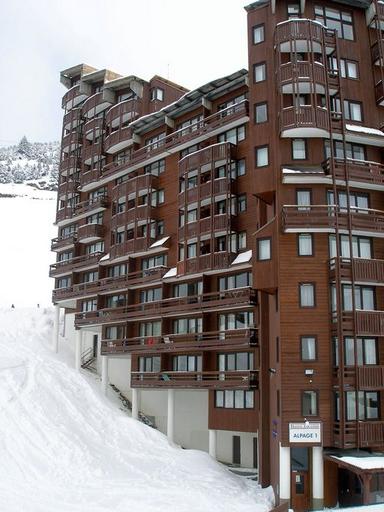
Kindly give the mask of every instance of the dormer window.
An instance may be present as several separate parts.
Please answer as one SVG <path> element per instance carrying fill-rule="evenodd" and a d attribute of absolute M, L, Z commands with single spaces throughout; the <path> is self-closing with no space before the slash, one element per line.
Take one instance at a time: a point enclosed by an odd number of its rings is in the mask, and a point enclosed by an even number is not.
<path fill-rule="evenodd" d="M 164 101 L 164 90 L 160 88 L 156 87 L 151 89 L 150 97 L 151 101 L 156 101 L 154 100 L 160 101 Z"/>
<path fill-rule="evenodd" d="M 298 3 L 294 3 L 292 4 L 288 4 L 288 8 L 287 6 L 288 12 L 288 19 L 297 18 L 300 16 L 300 4 Z"/>

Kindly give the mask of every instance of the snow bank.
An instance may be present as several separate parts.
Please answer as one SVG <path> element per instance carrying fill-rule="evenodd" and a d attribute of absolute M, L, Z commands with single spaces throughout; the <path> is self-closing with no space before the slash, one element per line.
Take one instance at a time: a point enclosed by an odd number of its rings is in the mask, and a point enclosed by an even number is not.
<path fill-rule="evenodd" d="M 234 475 L 203 452 L 170 446 L 162 434 L 130 418 L 100 394 L 98 385 L 70 367 L 68 355 L 54 356 L 48 349 L 52 326 L 52 310 L 20 309 L 0 309 L 0 348 L 2 356 L 0 360 L 0 512 L 125 512 L 129 511 L 158 512 L 225 512 L 263 512 L 271 509 L 272 499 L 271 490 L 261 490 L 256 483 Z"/>

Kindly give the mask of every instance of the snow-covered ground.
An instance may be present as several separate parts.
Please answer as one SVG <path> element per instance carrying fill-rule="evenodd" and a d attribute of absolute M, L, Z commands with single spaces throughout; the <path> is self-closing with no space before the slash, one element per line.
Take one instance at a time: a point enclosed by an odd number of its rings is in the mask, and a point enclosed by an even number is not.
<path fill-rule="evenodd" d="M 92 378 L 73 370 L 72 359 L 64 347 L 58 356 L 53 354 L 48 347 L 52 329 L 52 310 L 12 308 L 0 308 L 0 512 L 126 512 L 130 511 L 155 512 L 263 512 L 270 509 L 273 498 L 270 490 L 261 490 L 256 483 L 234 475 L 203 452 L 172 447 L 161 433 L 130 418 L 115 405 L 100 394 L 98 383 Z"/>
<path fill-rule="evenodd" d="M 54 260 L 54 256 L 50 251 L 50 240 L 57 235 L 57 229 L 52 225 L 55 219 L 56 201 L 56 193 L 36 190 L 29 186 L 20 184 L 0 184 L 0 231 L 2 239 L 2 249 L 0 259 L 0 306 L 8 307 L 13 303 L 18 307 L 22 306 L 47 305 L 51 304 L 51 294 L 54 282 L 48 278 L 49 266 Z"/>

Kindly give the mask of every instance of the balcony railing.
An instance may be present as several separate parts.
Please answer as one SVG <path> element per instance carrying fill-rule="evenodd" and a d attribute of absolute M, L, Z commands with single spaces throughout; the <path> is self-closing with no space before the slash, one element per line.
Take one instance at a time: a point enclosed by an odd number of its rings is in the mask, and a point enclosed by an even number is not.
<path fill-rule="evenodd" d="M 312 63 L 308 61 L 298 61 L 294 63 L 290 62 L 281 65 L 278 71 L 280 83 L 283 87 L 286 84 L 294 82 L 296 83 L 305 81 L 323 85 L 324 88 L 327 82 L 326 77 L 326 73 L 324 65 L 322 63 L 316 62 Z"/>
<path fill-rule="evenodd" d="M 97 265 L 100 259 L 105 253 L 103 252 L 96 252 L 91 254 L 75 257 L 68 260 L 60 261 L 50 265 L 50 271 L 49 276 L 52 277 L 79 269 L 85 267 Z"/>
<path fill-rule="evenodd" d="M 236 146 L 228 142 L 221 142 L 223 143 L 214 144 L 184 157 L 179 162 L 179 176 L 182 176 L 192 170 L 210 163 L 222 161 L 224 163 L 230 163 L 231 160 L 235 158 L 235 152 Z"/>
<path fill-rule="evenodd" d="M 375 95 L 376 103 L 380 105 L 382 105 L 384 101 L 384 85 L 382 80 L 381 80 L 375 84 Z"/>
<path fill-rule="evenodd" d="M 188 189 L 179 193 L 179 205 L 181 206 L 185 204 L 185 202 L 190 203 L 209 198 L 216 195 L 226 194 L 230 193 L 231 187 L 231 180 L 225 177 L 225 178 L 214 179 L 214 180 L 203 183 L 196 187 L 191 189 Z"/>
<path fill-rule="evenodd" d="M 104 91 L 96 93 L 89 97 L 84 103 L 82 107 L 82 111 L 84 116 L 89 118 L 99 114 L 101 112 L 110 106 L 113 102 L 106 98 Z"/>
<path fill-rule="evenodd" d="M 254 371 L 221 371 L 180 372 L 176 371 L 165 371 L 157 373 L 145 372 L 131 372 L 131 388 L 179 388 L 216 389 L 241 389 L 246 390 L 258 388 L 258 372 Z"/>
<path fill-rule="evenodd" d="M 375 447 L 384 445 L 384 421 L 359 421 L 358 425 L 359 447 Z"/>
<path fill-rule="evenodd" d="M 117 172 L 161 154 L 169 152 L 171 150 L 175 151 L 177 147 L 200 136 L 207 134 L 236 120 L 248 115 L 248 101 L 245 100 L 216 113 L 195 123 L 187 128 L 183 128 L 176 131 L 156 142 L 143 147 L 132 153 L 130 157 L 118 164 L 114 163 L 108 164 L 104 169 L 103 176 L 107 177 Z"/>
<path fill-rule="evenodd" d="M 123 101 L 111 107 L 106 114 L 105 119 L 106 125 L 114 127 L 122 124 L 122 122 L 130 121 L 141 115 L 142 111 L 142 100 L 138 98 Z"/>
<path fill-rule="evenodd" d="M 90 164 L 92 161 L 96 162 L 99 160 L 102 153 L 102 146 L 101 141 L 97 143 L 84 145 L 82 149 L 82 158 L 86 164 Z"/>
<path fill-rule="evenodd" d="M 110 252 L 110 258 L 113 259 L 122 257 L 127 256 L 130 254 L 139 253 L 147 251 L 150 245 L 155 242 L 155 238 L 141 237 L 137 237 L 126 241 L 120 244 L 111 245 Z"/>
<path fill-rule="evenodd" d="M 73 233 L 61 237 L 57 237 L 51 240 L 51 251 L 56 251 L 61 250 L 66 247 L 69 247 L 75 244 L 77 240 L 77 233 Z"/>
<path fill-rule="evenodd" d="M 69 180 L 63 182 L 59 184 L 58 188 L 58 192 L 59 196 L 70 194 L 74 194 L 76 192 L 80 182 L 78 179 L 67 179 Z"/>
<path fill-rule="evenodd" d="M 357 388 L 360 390 L 377 390 L 384 389 L 384 366 L 372 366 L 368 365 L 366 366 L 361 366 L 357 368 Z"/>
<path fill-rule="evenodd" d="M 151 174 L 143 174 L 132 178 L 123 183 L 116 185 L 112 190 L 112 199 L 116 202 L 120 197 L 127 196 L 133 194 L 142 190 L 149 191 L 158 187 L 158 177 Z"/>
<path fill-rule="evenodd" d="M 104 142 L 104 149 L 107 153 L 109 151 L 112 152 L 116 152 L 125 148 L 133 143 L 133 133 L 131 128 L 128 126 L 111 132 L 105 137 Z"/>
<path fill-rule="evenodd" d="M 65 300 L 92 295 L 96 295 L 99 290 L 99 284 L 97 280 L 92 282 L 80 283 L 66 288 L 62 288 L 53 290 L 53 302 L 60 300 Z"/>
<path fill-rule="evenodd" d="M 384 260 L 353 258 L 354 272 L 354 278 L 356 282 L 384 284 Z M 352 281 L 352 260 L 349 258 L 339 258 L 340 262 L 341 280 L 345 280 Z M 335 279 L 336 275 L 336 266 L 338 263 L 338 258 L 332 258 L 329 263 L 330 267 L 330 275 L 331 279 Z"/>
<path fill-rule="evenodd" d="M 364 311 L 360 310 L 356 312 L 356 334 L 362 336 L 384 336 L 384 311 Z"/>
<path fill-rule="evenodd" d="M 384 187 L 384 166 L 380 163 L 361 160 L 330 158 L 323 163 L 324 172 L 328 175 L 332 175 L 332 171 L 337 180 L 345 181 L 347 175 L 348 181 L 379 187 Z"/>
<path fill-rule="evenodd" d="M 217 309 L 221 310 L 232 308 L 255 306 L 257 301 L 257 294 L 256 290 L 249 288 L 236 289 L 193 296 L 163 299 L 158 301 L 148 302 L 113 308 L 108 308 L 86 313 L 77 313 L 75 321 L 77 326 L 93 324 L 105 324 L 145 317 L 173 316 L 180 313 L 187 314 L 194 314 L 208 310 L 212 310 Z"/>
<path fill-rule="evenodd" d="M 75 128 L 82 121 L 81 108 L 77 108 L 71 110 L 63 116 L 63 126 L 67 128 L 67 127 L 71 127 Z"/>
<path fill-rule="evenodd" d="M 80 132 L 76 131 L 72 131 L 66 135 L 62 138 L 62 149 L 64 152 L 68 152 L 73 150 L 74 149 L 79 147 L 82 143 L 82 135 Z"/>
<path fill-rule="evenodd" d="M 211 216 L 192 222 L 187 223 L 183 226 L 179 228 L 179 239 L 195 237 L 199 235 L 204 234 L 215 232 L 225 232 L 230 230 L 232 216 L 228 213 L 224 213 Z"/>
<path fill-rule="evenodd" d="M 82 226 L 79 226 L 78 231 L 78 242 L 84 243 L 104 238 L 105 230 L 105 226 L 98 224 L 87 224 Z"/>
<path fill-rule="evenodd" d="M 104 127 L 104 120 L 102 117 L 98 117 L 90 120 L 85 123 L 83 130 L 84 133 L 86 138 L 90 140 L 94 138 L 94 136 L 99 136 L 102 131 Z M 94 133 L 95 135 L 92 134 Z"/>
<path fill-rule="evenodd" d="M 323 44 L 324 39 L 324 27 L 315 21 L 304 19 L 303 20 L 295 19 L 277 25 L 275 31 L 275 44 L 278 45 L 295 40 L 302 40 L 309 41 L 311 40 L 319 44 Z"/>
<path fill-rule="evenodd" d="M 297 129 L 315 129 L 327 132 L 329 131 L 329 114 L 327 109 L 323 107 L 311 105 L 302 105 L 300 106 L 291 106 L 282 109 L 280 113 L 280 132 L 286 135 L 289 134 L 288 130 L 295 130 L 293 135 L 298 136 Z M 305 136 L 304 130 L 301 135 Z"/>
<path fill-rule="evenodd" d="M 184 260 L 177 263 L 177 274 L 180 275 L 184 274 L 197 273 L 210 270 L 216 270 L 228 268 L 229 266 L 236 257 L 236 253 L 216 252 L 202 255 L 198 257 Z"/>
<path fill-rule="evenodd" d="M 132 207 L 126 211 L 119 213 L 115 214 L 112 218 L 112 223 L 115 228 L 119 226 L 134 224 L 140 221 L 147 220 L 148 222 L 155 217 L 155 208 L 148 204 Z"/>
<path fill-rule="evenodd" d="M 111 340 L 102 340 L 101 345 L 101 354 L 113 354 L 137 352 L 187 352 L 193 350 L 209 350 L 232 349 L 247 348 L 258 345 L 258 332 L 256 328 L 197 333 L 173 334 L 158 336 L 137 337 L 125 339 Z"/>
<path fill-rule="evenodd" d="M 77 156 L 71 155 L 66 158 L 63 158 L 60 163 L 60 173 L 63 174 L 71 174 L 70 170 L 74 173 L 80 171 L 81 167 L 81 159 Z"/>
<path fill-rule="evenodd" d="M 348 230 L 349 226 L 347 209 L 336 205 L 310 205 L 306 206 L 296 205 L 285 205 L 282 210 L 282 216 L 283 228 L 285 232 L 313 231 L 332 232 L 336 229 L 336 213 L 338 213 L 338 226 L 340 230 Z M 368 233 L 372 236 L 384 237 L 384 211 L 364 208 L 351 208 L 350 211 L 352 230 L 361 233 Z"/>
<path fill-rule="evenodd" d="M 80 91 L 80 84 L 74 86 L 66 92 L 62 99 L 62 108 L 72 108 L 77 105 L 88 96 L 87 95 L 86 93 Z"/>
<path fill-rule="evenodd" d="M 87 213 L 89 213 L 94 210 L 98 209 L 102 210 L 108 208 L 110 204 L 109 198 L 106 196 L 100 196 L 95 198 L 94 198 L 77 204 L 74 210 L 74 215 L 81 215 Z"/>

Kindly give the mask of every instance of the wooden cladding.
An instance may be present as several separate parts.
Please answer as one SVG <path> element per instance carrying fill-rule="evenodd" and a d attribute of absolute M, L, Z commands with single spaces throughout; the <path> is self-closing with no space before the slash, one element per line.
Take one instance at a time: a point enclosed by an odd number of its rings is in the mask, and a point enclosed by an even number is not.
<path fill-rule="evenodd" d="M 312 41 L 320 44 L 324 44 L 324 27 L 320 24 L 314 21 L 306 19 L 301 20 L 297 19 L 276 25 L 275 32 L 275 44 L 279 45 L 286 42 L 290 42 L 294 40 L 301 40 Z"/>
<path fill-rule="evenodd" d="M 368 283 L 380 285 L 384 283 L 384 260 L 353 258 L 354 274 L 354 278 L 355 282 Z M 339 260 L 341 276 L 340 276 L 341 280 L 345 280 L 352 281 L 352 260 L 349 258 L 334 258 L 329 261 L 330 269 L 330 276 L 331 280 L 335 280 L 335 268 Z"/>
<path fill-rule="evenodd" d="M 173 334 L 158 336 L 137 337 L 117 340 L 102 340 L 101 345 L 101 354 L 139 353 L 150 353 L 175 352 L 179 353 L 186 352 L 193 350 L 207 350 L 234 349 L 249 348 L 258 344 L 258 331 L 255 327 L 251 329 L 242 329 L 223 331 L 217 331 L 197 333 Z"/>
<path fill-rule="evenodd" d="M 364 448 L 372 447 L 383 446 L 384 442 L 384 421 L 367 421 L 363 422 L 358 422 L 359 447 Z"/>
<path fill-rule="evenodd" d="M 328 132 L 330 128 L 329 114 L 327 109 L 319 106 L 311 105 L 301 105 L 299 106 L 292 106 L 283 108 L 280 114 L 280 131 L 282 134 L 287 130 L 297 128 L 316 128 Z M 307 136 L 304 131 L 301 136 Z"/>
<path fill-rule="evenodd" d="M 370 185 L 373 187 L 384 187 L 384 167 L 382 164 L 375 162 L 359 160 L 334 158 L 328 158 L 323 164 L 324 172 L 328 175 L 334 174 L 336 180 L 345 181 L 346 179 L 351 182 L 355 182 Z"/>
<path fill-rule="evenodd" d="M 258 388 L 258 371 L 211 371 L 189 372 L 166 371 L 157 373 L 149 372 L 131 372 L 131 388 L 160 388 L 169 389 L 173 388 L 186 389 L 190 388 L 197 389 L 237 389 L 246 390 Z"/>
<path fill-rule="evenodd" d="M 366 366 L 362 366 L 357 368 L 357 388 L 360 390 L 384 390 L 384 366 Z"/>
<path fill-rule="evenodd" d="M 97 252 L 85 255 L 72 258 L 68 260 L 60 261 L 50 265 L 50 269 L 49 276 L 52 277 L 63 274 L 71 272 L 76 269 L 76 270 L 85 267 L 97 265 L 100 259 L 104 254 L 103 252 Z"/>

